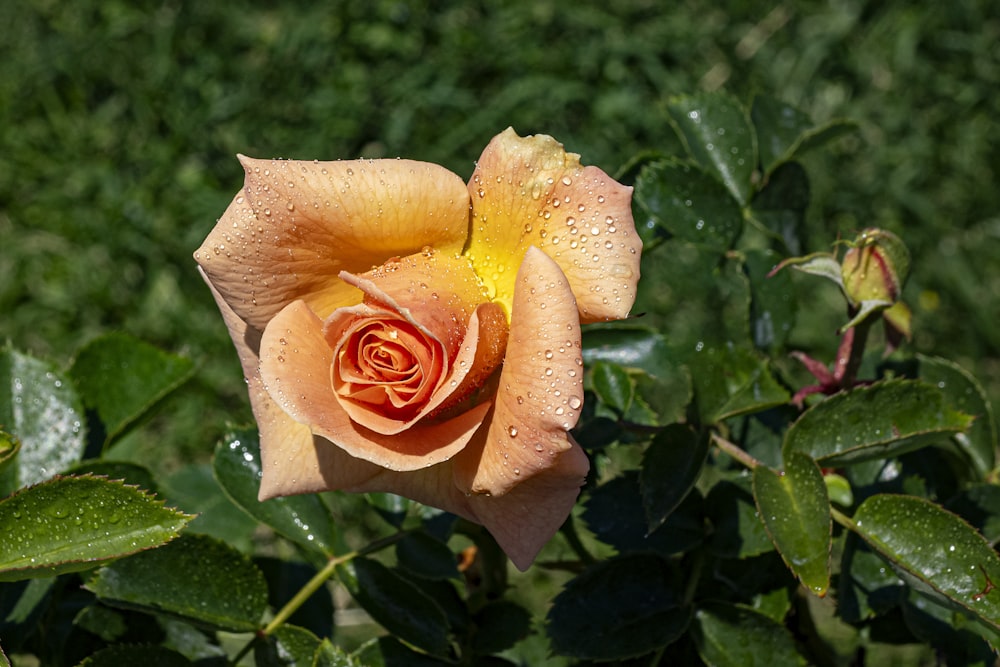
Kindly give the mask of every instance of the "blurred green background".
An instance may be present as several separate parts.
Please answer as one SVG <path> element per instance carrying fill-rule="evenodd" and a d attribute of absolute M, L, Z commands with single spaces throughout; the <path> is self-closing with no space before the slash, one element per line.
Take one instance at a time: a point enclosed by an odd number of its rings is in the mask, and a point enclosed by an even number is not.
<path fill-rule="evenodd" d="M 725 88 L 745 100 L 760 91 L 802 108 L 818 123 L 841 116 L 858 121 L 858 132 L 807 158 L 813 189 L 808 251 L 823 250 L 838 234 L 849 238 L 865 226 L 880 225 L 898 232 L 914 253 L 914 271 L 904 295 L 915 310 L 916 349 L 957 359 L 984 381 L 993 401 L 1000 399 L 1000 187 L 1000 10 L 994 0 L 915 3 L 909 0 L 763 3 L 635 0 L 566 3 L 543 0 L 314 2 L 249 3 L 21 0 L 0 7 L 0 209 L 0 341 L 64 363 L 82 343 L 107 330 L 122 330 L 193 357 L 201 366 L 197 379 L 172 398 L 168 411 L 124 445 L 163 466 L 206 457 L 228 421 L 250 418 L 239 366 L 222 323 L 190 257 L 243 180 L 235 154 L 311 159 L 400 156 L 443 163 L 466 179 L 487 140 L 510 124 L 522 134 L 548 133 L 612 174 L 639 151 L 675 146 L 662 104 L 673 94 Z M 803 340 L 828 341 L 827 355 L 838 342 L 833 332 L 810 332 L 808 315 L 799 322 Z"/>

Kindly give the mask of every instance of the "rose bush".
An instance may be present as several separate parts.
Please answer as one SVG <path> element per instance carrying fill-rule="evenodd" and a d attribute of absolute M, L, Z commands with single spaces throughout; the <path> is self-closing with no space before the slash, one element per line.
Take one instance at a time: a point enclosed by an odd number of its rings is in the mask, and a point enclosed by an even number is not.
<path fill-rule="evenodd" d="M 588 470 L 588 459 L 568 432 L 578 421 L 583 399 L 580 323 L 625 318 L 634 300 L 641 248 L 631 213 L 631 190 L 545 136 L 519 137 L 509 128 L 488 144 L 468 185 L 444 167 L 410 160 L 292 161 L 240 158 L 246 172 L 245 184 L 195 255 L 221 311 L 240 357 L 260 433 L 263 470 L 259 498 L 328 490 L 393 492 L 484 524 L 519 569 L 525 569 L 569 514 Z"/>

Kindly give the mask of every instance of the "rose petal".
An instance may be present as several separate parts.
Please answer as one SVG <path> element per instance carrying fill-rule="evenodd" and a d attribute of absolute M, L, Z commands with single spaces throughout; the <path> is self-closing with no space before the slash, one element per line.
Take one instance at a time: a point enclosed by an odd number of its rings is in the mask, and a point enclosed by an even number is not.
<path fill-rule="evenodd" d="M 270 319 L 287 304 L 301 298 L 324 317 L 340 306 L 358 304 L 361 294 L 338 279 L 340 271 L 361 272 L 390 258 L 413 254 L 425 246 L 452 252 L 460 252 L 468 233 L 468 192 L 458 176 L 438 165 L 407 160 L 366 160 L 323 162 L 256 160 L 240 156 L 247 175 L 244 186 L 195 255 L 213 285 L 242 320 L 261 331 Z"/>
<path fill-rule="evenodd" d="M 324 439 L 313 436 L 307 427 L 292 420 L 270 397 L 265 390 L 258 371 L 260 332 L 250 327 L 237 316 L 202 271 L 203 276 L 219 307 L 239 356 L 247 382 L 254 416 L 258 424 L 263 475 L 259 492 L 260 500 L 281 496 L 352 487 L 362 483 L 379 473 L 382 469 L 365 461 L 350 456 Z"/>
<path fill-rule="evenodd" d="M 448 459 L 461 450 L 480 426 L 491 404 L 483 403 L 449 420 L 434 424 L 419 423 L 397 435 L 386 435 L 357 424 L 341 406 L 337 399 L 330 380 L 330 366 L 333 354 L 323 335 L 323 323 L 303 301 L 295 301 L 277 314 L 265 330 L 260 343 L 260 374 L 269 395 L 296 422 L 307 425 L 314 434 L 324 437 L 351 455 L 391 470 L 404 471 L 424 468 Z"/>
<path fill-rule="evenodd" d="M 557 264 L 540 250 L 533 247 L 528 249 L 517 275 L 509 341 L 487 437 L 478 438 L 456 457 L 456 482 L 460 488 L 475 494 L 503 495 L 532 477 L 554 466 L 560 455 L 573 446 L 567 432 L 576 424 L 583 401 L 581 335 L 575 302 L 567 280 Z"/>
<path fill-rule="evenodd" d="M 467 253 L 480 275 L 509 312 L 514 291 L 514 276 L 525 250 L 533 244 L 554 259 L 566 274 L 577 300 L 581 320 L 587 322 L 624 318 L 634 302 L 642 242 L 636 233 L 631 210 L 631 188 L 618 183 L 597 167 L 579 165 L 579 155 L 565 152 L 561 144 L 545 134 L 519 138 L 510 127 L 491 141 L 479 160 L 469 185 L 473 209 L 473 222 Z"/>
<path fill-rule="evenodd" d="M 589 462 L 581 447 L 569 438 L 571 448 L 557 456 L 546 470 L 513 488 L 504 496 L 473 495 L 468 500 L 477 521 L 484 525 L 518 569 L 524 571 L 530 566 L 543 546 L 553 537 L 569 515 L 575 503 L 589 468 Z"/>

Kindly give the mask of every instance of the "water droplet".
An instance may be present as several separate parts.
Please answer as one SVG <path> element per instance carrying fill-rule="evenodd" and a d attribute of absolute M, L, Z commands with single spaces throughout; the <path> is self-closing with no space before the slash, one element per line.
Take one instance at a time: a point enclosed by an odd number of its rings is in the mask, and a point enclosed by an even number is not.
<path fill-rule="evenodd" d="M 513 438 L 517 436 L 518 432 L 517 428 L 513 426 L 510 426 L 508 430 L 509 435 L 512 439 Z"/>
<path fill-rule="evenodd" d="M 576 396 L 571 396 L 568 401 L 570 408 L 576 410 L 580 408 L 582 403 L 580 398 Z"/>

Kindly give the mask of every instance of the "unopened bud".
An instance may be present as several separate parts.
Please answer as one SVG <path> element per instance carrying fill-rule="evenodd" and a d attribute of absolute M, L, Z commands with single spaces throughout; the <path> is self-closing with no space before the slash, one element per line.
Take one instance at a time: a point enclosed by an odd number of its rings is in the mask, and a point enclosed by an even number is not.
<path fill-rule="evenodd" d="M 909 253 L 901 239 L 891 232 L 875 228 L 870 228 L 863 231 L 854 241 L 841 262 L 841 274 L 845 293 L 853 305 L 857 306 L 865 302 L 895 303 L 899 297 L 908 274 L 910 261 Z"/>

